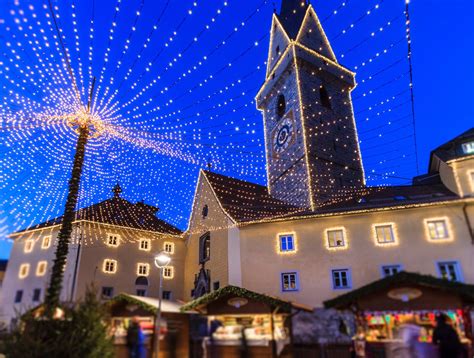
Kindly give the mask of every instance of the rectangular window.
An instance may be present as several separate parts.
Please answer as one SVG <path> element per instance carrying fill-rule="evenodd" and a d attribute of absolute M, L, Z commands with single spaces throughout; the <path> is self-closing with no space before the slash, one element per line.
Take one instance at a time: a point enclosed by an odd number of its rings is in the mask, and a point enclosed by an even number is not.
<path fill-rule="evenodd" d="M 15 298 L 14 302 L 17 303 L 21 303 L 23 295 L 23 290 L 17 290 L 15 296 Z"/>
<path fill-rule="evenodd" d="M 440 277 L 451 281 L 461 281 L 460 267 L 458 262 L 452 261 L 448 261 L 450 262 L 438 262 L 438 269 Z"/>
<path fill-rule="evenodd" d="M 30 267 L 30 264 L 26 263 L 25 264 L 21 264 L 19 270 L 19 278 L 22 279 L 28 276 Z"/>
<path fill-rule="evenodd" d="M 472 141 L 471 142 L 463 143 L 462 145 L 464 155 L 465 154 L 474 154 L 474 141 Z"/>
<path fill-rule="evenodd" d="M 146 289 L 137 289 L 136 291 L 136 295 L 138 296 L 145 297 L 147 292 L 146 293 Z"/>
<path fill-rule="evenodd" d="M 382 276 L 383 278 L 394 275 L 395 274 L 401 271 L 401 265 L 386 265 L 382 266 Z"/>
<path fill-rule="evenodd" d="M 341 227 L 341 229 L 329 229 L 326 231 L 327 239 L 327 246 L 329 249 L 340 248 L 344 248 L 346 245 L 344 235 L 344 231 Z"/>
<path fill-rule="evenodd" d="M 118 247 L 120 242 L 120 236 L 116 234 L 108 234 L 107 239 L 107 246 L 114 247 Z"/>
<path fill-rule="evenodd" d="M 106 273 L 115 273 L 117 269 L 117 260 L 105 259 L 103 263 L 103 271 Z"/>
<path fill-rule="evenodd" d="M 284 272 L 286 273 L 281 273 L 281 288 L 283 292 L 285 292 L 298 291 L 299 289 L 298 272 Z"/>
<path fill-rule="evenodd" d="M 199 261 L 201 264 L 209 260 L 210 258 L 210 233 L 208 232 L 206 233 L 200 237 L 199 242 Z"/>
<path fill-rule="evenodd" d="M 33 239 L 29 239 L 25 241 L 24 251 L 25 253 L 29 253 L 33 251 L 34 244 L 34 240 Z"/>
<path fill-rule="evenodd" d="M 38 289 L 34 289 L 33 294 L 32 302 L 36 302 L 40 301 L 41 295 L 41 289 L 37 288 Z"/>
<path fill-rule="evenodd" d="M 50 247 L 51 243 L 51 236 L 44 236 L 42 240 L 41 249 L 48 249 Z"/>
<path fill-rule="evenodd" d="M 220 287 L 220 283 L 219 281 L 215 281 L 213 284 L 213 290 L 218 290 Z"/>
<path fill-rule="evenodd" d="M 114 288 L 112 287 L 102 287 L 102 298 L 112 298 L 113 296 Z"/>
<path fill-rule="evenodd" d="M 380 225 L 375 225 L 374 227 L 376 238 L 376 242 L 378 245 L 382 245 L 393 244 L 396 242 L 394 233 L 393 226 L 392 224 L 384 224 Z"/>
<path fill-rule="evenodd" d="M 139 244 L 139 249 L 145 251 L 150 251 L 151 249 L 151 240 L 149 239 L 140 239 Z"/>
<path fill-rule="evenodd" d="M 162 296 L 163 299 L 167 300 L 171 300 L 172 296 L 172 292 L 170 291 L 163 291 Z"/>
<path fill-rule="evenodd" d="M 168 266 L 163 268 L 163 277 L 166 279 L 172 279 L 174 276 L 174 267 L 170 266 Z"/>
<path fill-rule="evenodd" d="M 351 288 L 351 280 L 350 273 L 348 269 L 339 269 L 335 270 L 332 270 L 333 289 L 346 289 Z"/>
<path fill-rule="evenodd" d="M 295 251 L 295 241 L 294 234 L 280 234 L 279 237 L 279 242 L 280 252 L 282 252 L 282 253 Z"/>
<path fill-rule="evenodd" d="M 175 247 L 174 243 L 169 242 L 165 242 L 164 245 L 164 251 L 165 251 L 170 254 L 174 254 L 174 251 Z"/>
<path fill-rule="evenodd" d="M 146 263 L 138 263 L 137 266 L 137 275 L 140 276 L 147 276 L 149 275 L 150 265 Z"/>
<path fill-rule="evenodd" d="M 44 276 L 46 274 L 47 266 L 47 261 L 39 261 L 36 268 L 36 276 Z"/>
<path fill-rule="evenodd" d="M 440 240 L 448 240 L 449 238 L 449 234 L 448 230 L 447 221 L 446 219 L 431 219 L 425 221 L 426 226 L 429 240 L 435 241 Z"/>

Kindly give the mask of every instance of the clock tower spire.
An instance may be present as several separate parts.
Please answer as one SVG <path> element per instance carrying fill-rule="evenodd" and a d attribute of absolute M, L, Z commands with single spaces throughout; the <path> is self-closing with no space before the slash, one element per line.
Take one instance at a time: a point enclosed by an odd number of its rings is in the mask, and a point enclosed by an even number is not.
<path fill-rule="evenodd" d="M 271 195 L 286 202 L 313 210 L 341 194 L 343 190 L 365 186 L 364 176 L 352 106 L 351 92 L 355 86 L 355 74 L 338 63 L 335 55 L 313 8 L 307 1 L 283 0 L 280 13 L 273 16 L 267 65 L 266 80 L 256 97 L 258 109 L 262 111 L 264 121 L 267 167 L 267 184 Z"/>

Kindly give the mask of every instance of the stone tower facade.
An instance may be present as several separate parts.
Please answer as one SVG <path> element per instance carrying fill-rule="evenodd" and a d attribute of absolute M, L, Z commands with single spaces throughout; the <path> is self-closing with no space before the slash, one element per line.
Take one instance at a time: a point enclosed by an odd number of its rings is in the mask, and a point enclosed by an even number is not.
<path fill-rule="evenodd" d="M 352 107 L 351 92 L 355 86 L 355 74 L 338 63 L 313 7 L 305 1 L 297 0 L 283 0 L 280 13 L 273 16 L 267 67 L 266 80 L 256 97 L 257 108 L 263 112 L 265 134 L 267 169 L 267 183 L 271 195 L 294 205 L 314 209 L 343 196 L 344 190 L 365 186 L 364 175 Z"/>

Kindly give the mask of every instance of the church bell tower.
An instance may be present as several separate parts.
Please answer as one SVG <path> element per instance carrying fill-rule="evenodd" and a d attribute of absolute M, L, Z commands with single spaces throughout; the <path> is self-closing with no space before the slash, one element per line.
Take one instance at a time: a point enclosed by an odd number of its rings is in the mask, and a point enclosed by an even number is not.
<path fill-rule="evenodd" d="M 318 207 L 339 197 L 345 190 L 365 186 L 364 176 L 352 106 L 351 93 L 355 86 L 355 74 L 339 64 L 312 6 L 305 0 L 282 0 L 280 13 L 273 16 L 265 82 L 256 97 L 257 107 L 263 114 L 265 135 L 267 170 L 267 184 L 271 195 L 288 203 L 314 210 Z"/>

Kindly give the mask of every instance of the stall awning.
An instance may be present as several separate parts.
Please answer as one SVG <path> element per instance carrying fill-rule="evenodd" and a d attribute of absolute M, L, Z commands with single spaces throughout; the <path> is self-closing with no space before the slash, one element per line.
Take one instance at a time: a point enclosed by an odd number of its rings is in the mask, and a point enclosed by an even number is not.
<path fill-rule="evenodd" d="M 226 304 L 230 309 L 240 309 L 242 306 L 242 311 L 244 311 L 253 304 L 255 310 L 257 305 L 268 307 L 269 312 L 277 309 L 281 312 L 291 312 L 292 309 L 312 311 L 312 308 L 271 296 L 259 293 L 235 286 L 230 285 L 207 294 L 187 303 L 181 307 L 181 311 L 196 310 L 200 312 L 207 312 L 210 305 Z"/>
<path fill-rule="evenodd" d="M 109 300 L 109 304 L 112 305 L 122 303 L 126 303 L 139 306 L 141 308 L 154 314 L 157 312 L 159 303 L 158 299 L 154 298 L 138 296 L 122 293 Z M 167 300 L 162 300 L 162 304 L 161 308 L 163 313 L 181 313 L 181 309 L 182 305 L 178 302 Z"/>
<path fill-rule="evenodd" d="M 451 308 L 455 305 L 470 305 L 474 304 L 474 285 L 470 285 L 438 278 L 431 276 L 408 272 L 399 272 L 397 274 L 378 280 L 330 300 L 324 302 L 325 308 L 332 308 L 345 309 L 353 306 L 363 309 L 402 309 L 410 305 L 415 309 L 440 309 Z"/>

